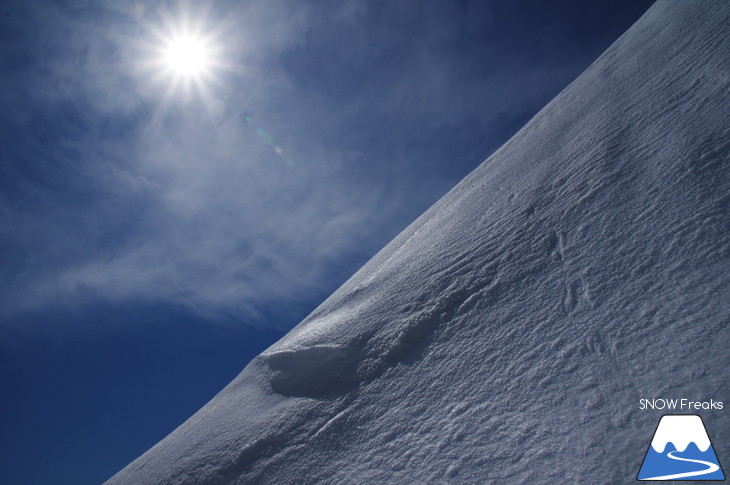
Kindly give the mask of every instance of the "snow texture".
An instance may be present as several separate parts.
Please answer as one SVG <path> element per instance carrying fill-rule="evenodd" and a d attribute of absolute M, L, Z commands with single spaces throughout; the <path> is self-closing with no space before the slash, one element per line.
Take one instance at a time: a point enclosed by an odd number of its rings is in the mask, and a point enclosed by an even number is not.
<path fill-rule="evenodd" d="M 730 2 L 714 1 L 660 1 L 517 134 L 390 243 L 289 334 L 252 361 L 236 379 L 178 429 L 110 479 L 107 484 L 162 484 L 569 483 L 633 483 L 661 412 L 639 410 L 639 398 L 680 397 L 730 402 L 729 262 L 730 152 Z M 701 412 L 720 459 L 730 463 L 730 429 L 727 411 Z"/>

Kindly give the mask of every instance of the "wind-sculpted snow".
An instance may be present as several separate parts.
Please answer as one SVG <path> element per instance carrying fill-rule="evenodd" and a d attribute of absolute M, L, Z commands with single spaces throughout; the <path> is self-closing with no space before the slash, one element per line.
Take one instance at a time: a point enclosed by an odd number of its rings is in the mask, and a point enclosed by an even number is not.
<path fill-rule="evenodd" d="M 639 398 L 673 396 L 728 401 L 729 367 L 730 203 L 730 2 L 669 1 L 656 4 L 583 74 L 550 103 L 516 135 L 387 246 L 288 335 L 251 362 L 231 384 L 182 426 L 107 482 L 111 484 L 466 483 L 626 483 L 634 481 L 659 415 L 638 409 Z M 718 457 L 729 457 L 730 427 L 726 412 L 708 416 Z"/>

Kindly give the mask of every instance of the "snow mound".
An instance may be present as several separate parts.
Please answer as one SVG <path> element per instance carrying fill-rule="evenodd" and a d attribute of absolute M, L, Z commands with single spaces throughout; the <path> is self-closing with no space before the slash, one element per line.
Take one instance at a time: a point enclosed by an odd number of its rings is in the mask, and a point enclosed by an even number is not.
<path fill-rule="evenodd" d="M 106 483 L 115 484 L 504 483 L 633 483 L 658 415 L 639 409 L 639 399 L 671 396 L 728 401 L 729 374 L 730 202 L 730 2 L 710 1 L 659 1 L 578 78 L 509 141 L 396 238 L 284 338 L 251 362 L 242 373 L 194 416 Z M 727 412 L 703 416 L 715 439 L 717 455 L 729 456 L 730 429 Z"/>

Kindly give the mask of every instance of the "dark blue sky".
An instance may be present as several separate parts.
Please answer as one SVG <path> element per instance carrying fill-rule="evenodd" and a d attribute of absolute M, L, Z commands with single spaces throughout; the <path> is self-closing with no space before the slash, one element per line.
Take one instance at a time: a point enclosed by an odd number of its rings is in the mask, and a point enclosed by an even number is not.
<path fill-rule="evenodd" d="M 0 249 L 2 253 L 0 296 L 0 480 L 3 484 L 99 484 L 182 423 L 239 372 L 249 360 L 295 325 L 402 229 L 495 150 L 584 69 L 649 7 L 651 1 L 331 1 L 189 2 L 89 1 L 5 1 L 0 18 Z M 220 64 L 199 84 L 183 90 L 154 66 L 160 39 L 185 13 L 218 42 Z"/>

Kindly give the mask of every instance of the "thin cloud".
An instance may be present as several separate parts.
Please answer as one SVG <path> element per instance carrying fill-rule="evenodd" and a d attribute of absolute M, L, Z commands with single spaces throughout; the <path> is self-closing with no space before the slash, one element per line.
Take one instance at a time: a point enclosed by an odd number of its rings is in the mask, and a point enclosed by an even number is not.
<path fill-rule="evenodd" d="M 480 35 L 468 9 L 436 2 L 389 5 L 354 2 L 303 3 L 280 0 L 226 7 L 208 5 L 208 14 L 226 45 L 231 64 L 200 98 L 178 96 L 144 75 L 137 62 L 143 37 L 158 17 L 155 3 L 123 2 L 50 7 L 42 13 L 18 6 L 19 22 L 48 28 L 5 51 L 14 51 L 18 65 L 6 82 L 11 96 L 3 96 L 6 153 L 2 165 L 7 186 L 0 214 L 5 224 L 0 243 L 7 260 L 2 278 L 2 319 L 8 322 L 21 313 L 82 306 L 90 301 L 167 303 L 185 307 L 211 320 L 259 325 L 293 325 L 290 317 L 328 294 L 392 237 L 487 155 L 541 104 L 546 92 L 574 77 L 576 66 L 561 64 L 535 71 L 518 64 L 504 66 L 509 51 L 482 50 L 483 64 L 475 63 L 471 37 Z M 495 24 L 492 12 L 482 12 L 482 25 Z M 445 171 L 444 163 L 460 167 Z"/>

